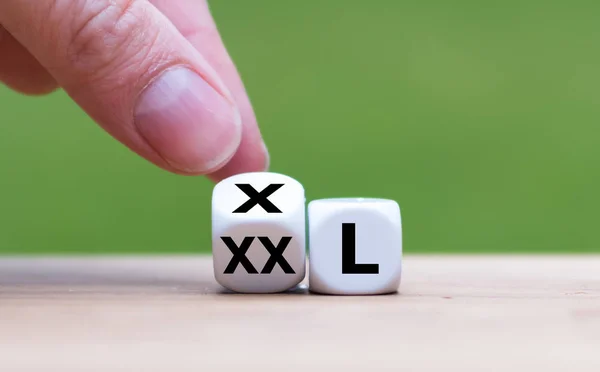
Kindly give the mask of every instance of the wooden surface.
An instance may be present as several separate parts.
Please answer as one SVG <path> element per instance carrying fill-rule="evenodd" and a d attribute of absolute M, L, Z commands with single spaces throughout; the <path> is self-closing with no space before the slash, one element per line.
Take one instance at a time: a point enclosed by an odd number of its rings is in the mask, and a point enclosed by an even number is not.
<path fill-rule="evenodd" d="M 305 286 L 292 293 L 277 295 L 242 295 L 222 293 L 213 278 L 210 258 L 188 257 L 76 258 L 0 258 L 0 371 L 145 371 L 283 371 L 373 371 L 600 371 L 600 256 L 406 256 L 400 294 L 366 297 L 337 297 L 308 294 Z"/>

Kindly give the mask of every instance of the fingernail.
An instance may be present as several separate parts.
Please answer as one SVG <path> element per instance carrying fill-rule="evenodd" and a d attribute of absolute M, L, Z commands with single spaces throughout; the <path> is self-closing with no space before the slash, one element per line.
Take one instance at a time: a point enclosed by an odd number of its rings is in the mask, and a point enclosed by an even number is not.
<path fill-rule="evenodd" d="M 263 141 L 262 146 L 265 158 L 265 162 L 264 171 L 269 171 L 270 165 L 270 154 L 268 149 L 265 143 Z"/>
<path fill-rule="evenodd" d="M 205 173 L 217 169 L 233 156 L 241 140 L 241 120 L 239 112 L 236 107 L 222 96 L 209 84 L 197 74 L 186 68 L 180 67 L 165 71 L 142 92 L 135 109 L 135 124 L 139 133 L 160 156 L 173 167 L 181 171 L 193 173 Z"/>

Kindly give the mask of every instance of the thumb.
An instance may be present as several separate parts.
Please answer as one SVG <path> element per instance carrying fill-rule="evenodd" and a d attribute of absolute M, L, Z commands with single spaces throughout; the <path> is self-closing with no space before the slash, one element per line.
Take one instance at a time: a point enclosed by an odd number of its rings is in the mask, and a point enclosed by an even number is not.
<path fill-rule="evenodd" d="M 233 98 L 220 78 L 203 57 L 152 4 L 143 0 L 3 0 L 0 3 L 0 22 L 50 73 L 58 83 L 98 124 L 114 137 L 132 150 L 161 168 L 180 174 L 208 174 L 223 167 L 234 155 L 241 141 L 241 118 Z"/>

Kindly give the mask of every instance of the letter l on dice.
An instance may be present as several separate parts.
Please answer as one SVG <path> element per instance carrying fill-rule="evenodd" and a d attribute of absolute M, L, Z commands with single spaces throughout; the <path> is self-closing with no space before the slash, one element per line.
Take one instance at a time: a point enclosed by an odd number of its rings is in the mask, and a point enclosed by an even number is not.
<path fill-rule="evenodd" d="M 309 268 L 310 272 L 309 283 L 311 291 L 324 294 L 353 295 L 383 294 L 396 292 L 400 284 L 402 267 L 402 229 L 399 205 L 394 200 L 366 198 L 339 198 L 315 200 L 309 203 L 308 209 L 309 229 Z"/>

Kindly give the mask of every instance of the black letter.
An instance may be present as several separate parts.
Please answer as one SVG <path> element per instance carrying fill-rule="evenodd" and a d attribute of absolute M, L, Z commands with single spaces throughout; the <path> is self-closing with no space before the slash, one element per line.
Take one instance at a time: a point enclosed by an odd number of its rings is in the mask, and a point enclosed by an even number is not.
<path fill-rule="evenodd" d="M 271 184 L 259 193 L 249 184 L 236 184 L 236 186 L 242 190 L 250 199 L 232 212 L 235 213 L 246 213 L 250 210 L 256 205 L 260 205 L 263 209 L 269 213 L 282 213 L 275 205 L 270 202 L 267 198 L 276 191 L 284 185 L 282 184 Z"/>
<path fill-rule="evenodd" d="M 378 264 L 356 264 L 355 239 L 355 223 L 342 223 L 342 274 L 379 274 Z"/>
<path fill-rule="evenodd" d="M 292 238 L 290 237 L 282 237 L 276 248 L 272 243 L 268 237 L 258 237 L 259 240 L 271 255 L 261 272 L 261 274 L 270 274 L 277 262 L 286 274 L 296 274 L 292 268 L 283 256 L 283 253 L 287 247 Z"/>
<path fill-rule="evenodd" d="M 221 238 L 233 254 L 232 258 L 225 270 L 223 274 L 233 274 L 238 264 L 241 263 L 246 270 L 249 274 L 256 274 L 258 273 L 252 264 L 245 255 L 252 243 L 255 237 L 245 237 L 238 249 L 235 243 L 231 237 L 221 237 Z"/>

